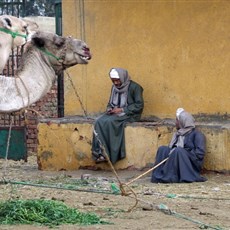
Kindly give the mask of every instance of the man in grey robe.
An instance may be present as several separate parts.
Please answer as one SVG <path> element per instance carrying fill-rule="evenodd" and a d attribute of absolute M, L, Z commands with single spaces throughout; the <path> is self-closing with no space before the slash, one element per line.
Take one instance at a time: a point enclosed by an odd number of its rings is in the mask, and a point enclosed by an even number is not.
<path fill-rule="evenodd" d="M 176 125 L 177 131 L 175 132 L 169 145 L 170 146 L 163 146 L 159 147 L 156 157 L 155 166 L 161 162 L 165 159 L 167 159 L 164 163 L 158 166 L 152 173 L 151 182 L 156 183 L 170 183 L 193 182 L 203 182 L 207 180 L 200 175 L 204 159 L 206 148 L 206 142 L 205 137 L 202 132 L 195 128 L 195 121 L 192 115 L 181 108 L 177 109 Z"/>
<path fill-rule="evenodd" d="M 93 137 L 92 146 L 92 151 L 93 159 L 98 163 L 106 161 L 105 154 L 107 154 L 113 164 L 122 159 L 126 157 L 125 145 L 125 141 L 124 130 L 126 122 L 132 122 L 139 121 L 144 107 L 143 94 L 143 88 L 137 83 L 131 80 L 127 70 L 120 68 L 112 68 L 109 73 L 109 75 L 113 84 L 109 101 L 107 107 L 106 112 L 95 121 Z M 106 153 L 102 152 L 105 148 Z"/>

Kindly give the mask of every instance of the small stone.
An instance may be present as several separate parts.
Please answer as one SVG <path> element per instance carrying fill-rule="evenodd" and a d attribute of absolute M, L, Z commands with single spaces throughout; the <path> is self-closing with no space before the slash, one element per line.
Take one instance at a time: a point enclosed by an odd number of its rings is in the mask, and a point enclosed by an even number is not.
<path fill-rule="evenodd" d="M 82 174 L 81 176 L 81 180 L 86 180 L 91 179 L 89 178 L 93 175 L 89 174 Z"/>
<path fill-rule="evenodd" d="M 142 210 L 147 211 L 152 211 L 153 210 L 153 206 L 151 205 L 144 205 L 142 208 Z"/>

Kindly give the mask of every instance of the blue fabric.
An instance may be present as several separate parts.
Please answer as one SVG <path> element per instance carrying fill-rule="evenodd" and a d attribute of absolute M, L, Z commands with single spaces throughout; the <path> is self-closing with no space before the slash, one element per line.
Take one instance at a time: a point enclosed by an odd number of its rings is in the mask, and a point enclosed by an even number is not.
<path fill-rule="evenodd" d="M 156 165 L 166 158 L 168 158 L 166 162 L 157 167 L 152 173 L 151 182 L 156 183 L 169 183 L 192 182 L 202 182 L 207 180 L 203 177 L 200 174 L 202 167 L 206 149 L 206 145 L 205 136 L 198 130 L 194 129 L 194 130 L 185 136 L 184 144 L 184 148 L 178 147 L 174 148 L 171 154 L 169 154 L 171 150 L 168 146 L 163 146 L 159 147 L 158 152 L 157 150 L 155 165 Z"/>

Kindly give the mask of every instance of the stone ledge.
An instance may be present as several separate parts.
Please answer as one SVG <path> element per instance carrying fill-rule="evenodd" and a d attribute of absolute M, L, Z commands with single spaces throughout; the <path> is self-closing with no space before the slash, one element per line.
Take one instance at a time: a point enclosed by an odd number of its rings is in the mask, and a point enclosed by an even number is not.
<path fill-rule="evenodd" d="M 95 165 L 94 161 L 91 158 L 91 143 L 94 118 L 77 117 L 68 117 L 56 119 L 41 119 L 38 126 L 38 161 L 39 169 L 44 170 L 76 170 L 80 168 L 87 168 L 110 169 L 108 165 L 105 163 Z M 165 119 L 151 122 L 145 120 L 138 122 L 128 123 L 125 130 L 126 144 L 126 150 L 127 154 L 126 158 L 118 162 L 114 165 L 116 169 L 125 169 L 130 167 L 140 169 L 154 162 L 156 152 L 159 146 L 168 144 L 171 139 L 174 128 L 174 121 L 171 119 Z M 230 171 L 230 122 L 226 121 L 213 121 L 203 122 L 196 122 L 197 127 L 205 134 L 207 142 L 207 150 L 205 158 L 204 169 L 214 171 Z"/>

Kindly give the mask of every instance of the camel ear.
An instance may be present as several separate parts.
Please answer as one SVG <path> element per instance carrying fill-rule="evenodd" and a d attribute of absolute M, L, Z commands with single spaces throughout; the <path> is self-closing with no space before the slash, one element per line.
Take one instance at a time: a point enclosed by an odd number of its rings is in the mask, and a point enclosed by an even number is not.
<path fill-rule="evenodd" d="M 27 18 L 20 18 L 27 24 L 27 28 L 30 32 L 34 32 L 38 31 L 39 27 L 37 23 Z"/>
<path fill-rule="evenodd" d="M 8 29 L 11 29 L 12 25 L 12 23 L 10 19 L 11 18 L 5 17 L 0 19 L 2 22 L 4 27 Z"/>
<path fill-rule="evenodd" d="M 63 45 L 65 42 L 65 38 L 64 38 L 60 36 L 55 36 L 54 39 L 54 44 L 58 47 L 64 46 Z"/>

